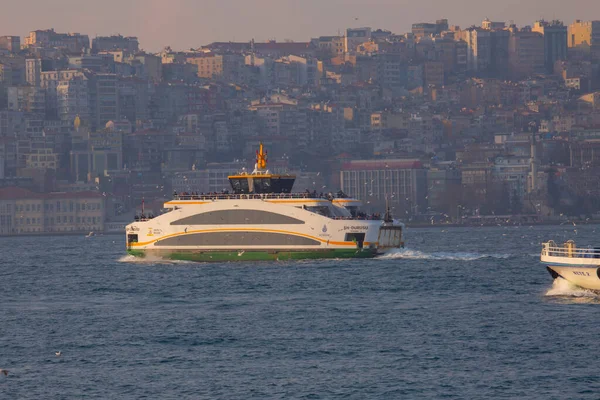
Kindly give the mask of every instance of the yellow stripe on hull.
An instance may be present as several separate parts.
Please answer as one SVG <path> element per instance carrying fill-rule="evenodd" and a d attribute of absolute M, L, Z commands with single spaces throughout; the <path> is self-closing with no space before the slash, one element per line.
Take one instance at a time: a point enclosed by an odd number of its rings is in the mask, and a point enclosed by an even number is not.
<path fill-rule="evenodd" d="M 315 240 L 320 242 L 338 246 L 356 246 L 356 242 L 347 242 L 329 241 L 324 239 L 301 233 L 284 230 L 256 229 L 257 228 L 224 228 L 220 229 L 192 230 L 163 236 L 146 242 L 130 243 L 130 247 L 143 247 L 168 238 L 191 234 L 201 233 L 222 232 L 237 232 L 244 231 L 277 233 L 281 233 L 304 237 Z"/>

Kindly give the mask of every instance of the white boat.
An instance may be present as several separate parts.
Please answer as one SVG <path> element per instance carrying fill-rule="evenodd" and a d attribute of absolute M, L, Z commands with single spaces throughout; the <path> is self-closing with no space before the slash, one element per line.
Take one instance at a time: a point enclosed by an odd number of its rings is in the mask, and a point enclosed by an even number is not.
<path fill-rule="evenodd" d="M 330 194 L 322 196 L 314 192 L 292 193 L 295 176 L 271 174 L 266 167 L 266 154 L 261 143 L 255 168 L 251 174 L 243 173 L 229 177 L 232 189 L 231 193 L 209 194 L 174 194 L 174 198 L 163 205 L 167 213 L 152 218 L 142 215 L 126 227 L 126 244 L 128 253 L 137 256 L 157 256 L 162 258 L 197 261 L 271 260 L 297 259 L 373 257 L 389 249 L 403 247 L 403 224 L 393 220 L 389 214 L 368 216 L 360 211 L 361 202 L 339 193 L 336 197 Z"/>
<path fill-rule="evenodd" d="M 541 262 L 547 264 L 547 269 L 554 279 L 562 278 L 576 285 L 586 289 L 596 290 L 600 290 L 600 248 L 578 248 L 574 241 L 570 240 L 561 245 L 556 244 L 553 240 L 542 244 L 541 258 Z"/>

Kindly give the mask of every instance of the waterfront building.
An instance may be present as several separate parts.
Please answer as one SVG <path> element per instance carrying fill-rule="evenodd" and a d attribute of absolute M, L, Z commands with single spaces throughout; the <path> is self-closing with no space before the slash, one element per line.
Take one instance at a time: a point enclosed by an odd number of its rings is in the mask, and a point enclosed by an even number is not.
<path fill-rule="evenodd" d="M 364 202 L 373 206 L 385 205 L 386 199 L 390 205 L 395 208 L 398 217 L 404 217 L 408 215 L 413 215 L 426 210 L 426 193 L 427 173 L 418 159 L 378 159 L 376 160 L 353 160 L 342 164 L 340 174 L 341 190 L 351 197 L 357 198 Z"/>
<path fill-rule="evenodd" d="M 72 192 L 38 193 L 19 187 L 0 188 L 0 236 L 13 235 L 59 233 L 77 233 L 100 232 L 104 231 L 105 213 L 105 198 L 99 192 Z"/>

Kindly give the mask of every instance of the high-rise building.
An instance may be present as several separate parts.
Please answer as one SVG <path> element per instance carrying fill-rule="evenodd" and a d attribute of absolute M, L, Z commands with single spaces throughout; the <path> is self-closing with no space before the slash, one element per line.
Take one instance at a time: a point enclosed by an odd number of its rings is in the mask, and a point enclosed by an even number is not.
<path fill-rule="evenodd" d="M 566 26 L 561 21 L 555 20 L 549 22 L 547 21 L 541 20 L 535 22 L 531 31 L 541 33 L 544 37 L 544 50 L 545 56 L 544 64 L 546 73 L 553 73 L 555 62 L 559 60 L 567 60 L 567 37 L 568 31 Z"/>
<path fill-rule="evenodd" d="M 585 21 L 577 20 L 572 24 L 568 26 L 568 47 L 588 47 L 594 45 L 600 45 L 600 21 Z"/>
<path fill-rule="evenodd" d="M 519 30 L 513 29 L 509 39 L 509 66 L 512 79 L 521 79 L 535 73 L 541 73 L 544 69 L 544 53 L 545 44 L 543 35 L 538 32 L 533 32 L 529 29 L 523 29 Z"/>
<path fill-rule="evenodd" d="M 40 86 L 41 80 L 40 78 L 42 70 L 42 60 L 38 58 L 27 58 L 26 61 L 26 81 L 29 85 L 34 86 Z"/>
<path fill-rule="evenodd" d="M 12 86 L 7 88 L 8 109 L 12 111 L 21 111 L 38 114 L 44 114 L 45 110 L 45 94 L 44 90 L 38 87 L 30 86 Z"/>
<path fill-rule="evenodd" d="M 492 63 L 492 32 L 481 28 L 469 28 L 465 30 L 455 33 L 455 40 L 462 40 L 466 42 L 468 47 L 467 56 L 467 70 L 474 72 L 481 72 L 488 71 Z"/>
<path fill-rule="evenodd" d="M 492 47 L 491 52 L 491 61 L 490 70 L 495 77 L 506 79 L 508 74 L 509 60 L 509 40 L 511 33 L 509 30 L 501 29 L 491 31 L 491 43 Z"/>
<path fill-rule="evenodd" d="M 128 51 L 134 53 L 139 50 L 139 43 L 137 37 L 125 37 L 121 35 L 115 35 L 111 36 L 101 36 L 97 37 L 92 40 L 92 52 L 97 53 L 102 51 L 106 51 L 121 50 Z"/>
<path fill-rule="evenodd" d="M 187 63 L 197 65 L 197 76 L 201 78 L 206 78 L 210 79 L 222 75 L 223 71 L 223 56 L 219 54 L 211 53 L 197 53 L 189 56 L 186 60 Z"/>
<path fill-rule="evenodd" d="M 90 115 L 89 100 L 89 87 L 88 89 L 89 80 L 84 76 L 78 76 L 68 80 L 59 81 L 57 88 L 57 94 L 58 116 L 63 121 L 74 121 L 78 115 L 81 119 L 85 121 L 89 120 Z"/>
<path fill-rule="evenodd" d="M 489 30 L 504 30 L 506 26 L 505 27 L 505 22 L 498 22 L 490 21 L 487 17 L 486 19 L 482 21 L 481 27 L 484 29 Z"/>
<path fill-rule="evenodd" d="M 72 53 L 80 53 L 85 49 L 89 48 L 90 44 L 88 35 L 84 35 L 77 33 L 56 33 L 53 28 L 46 30 L 41 30 L 31 31 L 29 35 L 25 37 L 24 46 L 29 47 L 58 48 Z"/>
<path fill-rule="evenodd" d="M 568 26 L 568 45 L 571 59 L 571 53 L 574 58 L 596 62 L 600 61 L 600 21 L 583 21 L 577 20 L 572 24 Z"/>
<path fill-rule="evenodd" d="M 20 37 L 18 36 L 0 36 L 0 49 L 2 49 L 6 50 L 10 52 L 18 52 L 20 49 Z"/>
<path fill-rule="evenodd" d="M 447 19 L 441 19 L 436 21 L 436 23 L 416 23 L 412 25 L 411 31 L 415 38 L 419 38 L 439 35 L 442 31 L 447 31 L 449 27 Z"/>
<path fill-rule="evenodd" d="M 344 46 L 344 51 L 347 53 L 355 53 L 358 46 L 363 43 L 368 42 L 371 38 L 371 28 L 368 27 L 364 28 L 347 28 Z"/>
<path fill-rule="evenodd" d="M 96 74 L 93 79 L 93 86 L 90 97 L 94 104 L 89 104 L 92 109 L 92 114 L 95 115 L 95 120 L 92 126 L 94 129 L 105 126 L 108 121 L 120 119 L 118 82 L 117 75 L 113 74 Z"/>

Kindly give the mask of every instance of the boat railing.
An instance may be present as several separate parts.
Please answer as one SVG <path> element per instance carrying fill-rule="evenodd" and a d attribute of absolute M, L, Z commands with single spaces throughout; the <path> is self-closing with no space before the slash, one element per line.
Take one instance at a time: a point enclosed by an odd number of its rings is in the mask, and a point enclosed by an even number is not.
<path fill-rule="evenodd" d="M 551 241 L 542 244 L 542 249 L 541 256 L 552 257 L 577 258 L 600 258 L 600 248 L 595 248 L 591 247 L 585 248 L 577 248 L 573 241 L 569 241 L 561 245 L 557 245 L 555 242 Z"/>
<path fill-rule="evenodd" d="M 254 200 L 269 199 L 307 199 L 330 200 L 337 198 L 335 197 L 324 194 L 306 193 L 271 193 L 255 194 L 257 193 L 242 194 L 216 193 L 214 194 L 177 194 L 173 196 L 173 200 L 183 201 L 190 200 L 212 201 L 219 200 L 256 199 Z"/>
<path fill-rule="evenodd" d="M 134 221 L 137 222 L 145 222 L 153 219 L 156 217 L 153 215 L 147 215 L 149 216 L 141 215 L 137 215 L 134 217 Z"/>

